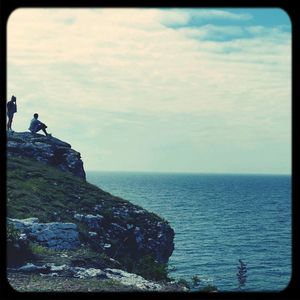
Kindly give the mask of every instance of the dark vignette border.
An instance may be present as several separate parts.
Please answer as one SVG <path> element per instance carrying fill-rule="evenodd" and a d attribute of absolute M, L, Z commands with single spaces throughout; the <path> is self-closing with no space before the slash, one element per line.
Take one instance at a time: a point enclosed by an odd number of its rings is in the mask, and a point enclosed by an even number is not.
<path fill-rule="evenodd" d="M 79 0 L 75 1 L 65 0 L 0 0 L 0 73 L 1 71 L 0 80 L 1 85 L 0 90 L 0 146 L 1 173 L 0 174 L 2 191 L 2 195 L 0 205 L 0 236 L 2 241 L 0 249 L 0 299 L 38 299 L 43 298 L 48 299 L 59 298 L 72 299 L 76 298 L 93 299 L 133 297 L 148 299 L 152 299 L 168 297 L 182 299 L 273 299 L 300 299 L 299 260 L 297 256 L 299 252 L 299 235 L 296 226 L 297 222 L 297 213 L 296 206 L 298 198 L 296 178 L 297 172 L 295 167 L 297 159 L 297 155 L 295 139 L 295 132 L 297 115 L 296 114 L 296 104 L 298 97 L 296 79 L 296 67 L 298 58 L 297 54 L 300 53 L 299 45 L 299 15 L 300 11 L 293 0 L 200 0 L 172 1 L 168 0 L 158 1 L 135 1 L 133 0 L 124 2 L 120 1 Z M 16 292 L 8 283 L 6 276 L 6 249 L 5 245 L 6 237 L 6 130 L 6 99 L 8 99 L 6 93 L 7 72 L 6 63 L 6 24 L 11 13 L 12 13 L 16 8 L 37 7 L 37 8 L 50 7 L 57 8 L 70 7 L 166 7 L 225 8 L 281 8 L 288 14 L 291 20 L 292 28 L 292 119 L 291 123 L 292 129 L 292 231 L 293 235 L 292 240 L 292 278 L 287 288 L 281 292 L 260 293 L 256 292 L 232 293 L 213 293 L 209 294 L 197 293 L 168 293 L 150 292 L 128 293 L 121 292 L 113 293 L 60 293 L 56 292 L 44 293 L 35 293 L 31 292 L 25 293 Z"/>

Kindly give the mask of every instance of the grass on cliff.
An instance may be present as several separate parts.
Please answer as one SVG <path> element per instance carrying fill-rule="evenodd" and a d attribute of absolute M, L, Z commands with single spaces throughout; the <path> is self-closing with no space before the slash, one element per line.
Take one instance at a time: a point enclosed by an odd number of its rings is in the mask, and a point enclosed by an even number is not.
<path fill-rule="evenodd" d="M 19 218 L 38 217 L 40 222 L 62 221 L 67 222 L 74 222 L 74 212 L 83 213 L 93 213 L 92 210 L 96 204 L 102 203 L 101 213 L 111 214 L 113 206 L 117 207 L 130 202 L 123 199 L 116 197 L 85 181 L 69 173 L 61 171 L 53 167 L 49 166 L 28 158 L 13 157 L 9 156 L 7 160 L 7 216 L 13 218 Z M 157 215 L 151 214 L 152 218 L 160 219 Z"/>
<path fill-rule="evenodd" d="M 125 205 L 134 206 L 139 209 L 141 208 L 123 199 L 114 196 L 87 182 L 80 178 L 74 176 L 73 174 L 61 171 L 55 168 L 36 161 L 32 159 L 9 156 L 7 160 L 7 217 L 19 219 L 34 217 L 38 218 L 40 222 L 77 222 L 74 218 L 75 213 L 95 214 L 98 212 L 93 211 L 95 205 L 101 204 L 101 209 L 98 214 L 103 215 L 108 222 L 114 222 L 116 217 L 113 214 L 113 207 L 120 207 Z M 97 267 L 101 268 L 112 267 L 124 269 L 128 269 L 125 258 L 117 261 L 112 261 L 103 253 L 98 253 L 92 246 L 90 239 L 87 246 L 73 251 L 69 251 L 62 257 L 59 251 L 50 252 L 37 245 L 31 244 L 28 250 L 29 254 L 23 249 L 24 259 L 20 253 L 15 254 L 10 251 L 13 257 L 12 264 L 15 263 L 13 258 L 17 257 L 26 261 L 29 255 L 31 260 L 38 263 L 54 262 L 58 264 L 69 264 L 74 266 Z M 135 265 L 134 271 L 148 279 L 155 279 L 159 280 L 167 278 L 167 271 L 166 266 L 145 260 L 140 263 Z M 80 233 L 81 241 L 85 242 L 85 237 L 88 230 L 83 224 L 79 223 L 78 228 Z M 138 215 L 132 220 L 129 218 L 125 220 L 127 223 L 140 221 L 139 223 L 147 221 L 144 215 Z M 165 221 L 154 213 L 149 213 L 146 218 L 155 221 Z M 18 277 L 13 277 L 12 280 L 22 280 Z M 70 284 L 73 284 L 71 279 Z"/>

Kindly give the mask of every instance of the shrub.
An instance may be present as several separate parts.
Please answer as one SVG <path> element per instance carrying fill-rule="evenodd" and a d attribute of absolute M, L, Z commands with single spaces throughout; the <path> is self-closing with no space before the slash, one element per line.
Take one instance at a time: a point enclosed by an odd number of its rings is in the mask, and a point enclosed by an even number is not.
<path fill-rule="evenodd" d="M 44 247 L 33 242 L 29 242 L 28 246 L 30 253 L 31 251 L 32 256 L 49 255 L 50 255 L 56 252 L 55 251 L 51 249 Z"/>
<path fill-rule="evenodd" d="M 28 241 L 26 240 L 20 239 L 21 235 L 19 231 L 19 230 L 16 229 L 14 225 L 9 223 L 8 225 L 7 223 L 7 265 L 8 267 L 12 267 L 17 266 L 22 264 L 28 259 L 32 257 L 32 254 L 30 250 Z"/>
<path fill-rule="evenodd" d="M 208 285 L 202 288 L 201 291 L 204 292 L 217 292 L 218 290 L 216 286 L 209 284 Z"/>
<path fill-rule="evenodd" d="M 199 276 L 198 275 L 194 275 L 192 278 L 192 287 L 194 288 L 198 288 L 200 285 L 201 281 Z"/>
<path fill-rule="evenodd" d="M 7 225 L 7 244 L 11 246 L 15 244 L 19 241 L 20 237 L 20 233 L 13 224 L 9 223 Z"/>
<path fill-rule="evenodd" d="M 157 262 L 152 256 L 148 255 L 146 256 L 145 256 L 140 259 L 135 263 L 133 265 L 131 272 L 135 273 L 144 277 L 145 279 L 159 281 L 169 281 L 168 274 L 168 265 Z"/>
<path fill-rule="evenodd" d="M 237 277 L 238 281 L 238 285 L 239 289 L 240 289 L 245 286 L 247 277 L 247 267 L 246 263 L 245 263 L 240 259 L 239 258 L 239 263 Z"/>
<path fill-rule="evenodd" d="M 182 278 L 181 278 L 176 282 L 181 286 L 183 286 L 189 289 L 191 288 L 190 283 L 186 280 Z"/>

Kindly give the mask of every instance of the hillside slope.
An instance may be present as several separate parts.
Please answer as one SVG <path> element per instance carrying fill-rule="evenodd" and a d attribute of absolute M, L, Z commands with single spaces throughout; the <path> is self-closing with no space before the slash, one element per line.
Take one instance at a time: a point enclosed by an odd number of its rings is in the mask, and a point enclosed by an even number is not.
<path fill-rule="evenodd" d="M 81 163 L 84 176 L 79 176 L 61 165 L 72 167 L 72 160 L 64 164 L 63 159 L 70 156 L 64 154 L 57 160 L 54 153 L 62 153 L 61 149 L 64 142 L 54 139 L 52 144 L 50 139 L 39 135 L 33 136 L 23 133 L 15 133 L 8 136 L 7 159 L 7 216 L 12 223 L 20 225 L 24 229 L 28 239 L 42 247 L 51 249 L 51 243 L 47 238 L 39 239 L 34 239 L 33 229 L 50 228 L 47 224 L 73 224 L 78 231 L 78 245 L 72 249 L 65 249 L 64 252 L 68 258 L 62 261 L 61 251 L 40 251 L 37 261 L 44 262 L 70 263 L 74 266 L 90 266 L 115 267 L 130 272 L 134 272 L 150 279 L 158 279 L 148 271 L 150 266 L 163 271 L 174 249 L 174 232 L 166 220 L 146 210 L 123 199 L 114 196 L 85 181 L 85 174 Z M 38 159 L 30 157 L 30 153 L 39 153 Z M 27 218 L 36 218 L 33 223 L 25 222 Z M 49 150 L 54 154 L 49 161 Z M 78 154 L 75 159 L 78 161 Z"/>

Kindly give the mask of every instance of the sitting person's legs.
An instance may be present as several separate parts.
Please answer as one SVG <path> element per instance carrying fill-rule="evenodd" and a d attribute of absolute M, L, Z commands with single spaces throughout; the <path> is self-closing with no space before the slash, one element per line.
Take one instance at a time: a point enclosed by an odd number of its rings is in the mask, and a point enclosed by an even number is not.
<path fill-rule="evenodd" d="M 46 137 L 48 134 L 46 130 L 47 126 L 45 124 L 41 123 L 39 124 L 38 124 L 35 130 L 35 134 L 36 133 L 41 130 L 45 133 Z"/>

